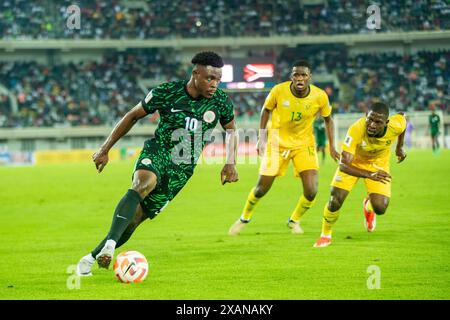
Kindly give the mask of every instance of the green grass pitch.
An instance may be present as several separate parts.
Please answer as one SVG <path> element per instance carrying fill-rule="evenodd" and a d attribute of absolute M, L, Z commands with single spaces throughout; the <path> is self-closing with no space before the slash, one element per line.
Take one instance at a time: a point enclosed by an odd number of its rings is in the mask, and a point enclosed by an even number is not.
<path fill-rule="evenodd" d="M 320 234 L 322 211 L 329 196 L 329 185 L 336 166 L 329 157 L 321 167 L 317 203 L 303 218 L 304 235 L 292 235 L 285 224 L 301 193 L 301 182 L 292 176 L 292 166 L 284 177 L 277 180 L 269 193 L 259 204 L 252 221 L 239 237 L 227 236 L 228 228 L 239 216 L 249 191 L 256 183 L 258 165 L 238 165 L 239 183 L 220 186 L 220 165 L 200 165 L 184 189 L 155 220 L 144 222 L 128 243 L 116 251 L 138 250 L 146 256 L 150 264 L 149 277 L 141 284 L 123 284 L 116 281 L 111 270 L 93 268 L 94 277 L 81 278 L 78 288 L 69 289 L 74 282 L 67 270 L 96 245 L 108 231 L 115 206 L 130 185 L 132 161 L 109 163 L 102 174 L 97 173 L 93 164 L 0 168 L 0 250 L 2 262 L 0 266 L 0 299 L 286 299 L 450 299 L 450 209 L 448 197 L 450 188 L 450 151 L 446 150 L 436 157 L 428 150 L 410 152 L 405 162 L 399 165 L 392 163 L 393 185 L 391 202 L 386 214 L 379 219 L 375 233 L 366 233 L 363 223 L 362 202 L 365 192 L 362 180 L 348 197 L 334 230 L 333 245 L 319 249 L 311 247 Z M 380 289 L 368 289 L 369 266 L 378 266 L 380 273 Z"/>

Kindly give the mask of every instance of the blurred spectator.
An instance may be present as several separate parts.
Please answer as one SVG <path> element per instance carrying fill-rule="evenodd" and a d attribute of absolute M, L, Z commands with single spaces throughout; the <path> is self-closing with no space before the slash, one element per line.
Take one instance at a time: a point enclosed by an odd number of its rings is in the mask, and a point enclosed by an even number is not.
<path fill-rule="evenodd" d="M 409 119 L 410 118 L 406 117 L 407 123 L 405 135 L 405 143 L 408 148 L 412 148 L 412 141 L 414 125 L 412 123 Z"/>

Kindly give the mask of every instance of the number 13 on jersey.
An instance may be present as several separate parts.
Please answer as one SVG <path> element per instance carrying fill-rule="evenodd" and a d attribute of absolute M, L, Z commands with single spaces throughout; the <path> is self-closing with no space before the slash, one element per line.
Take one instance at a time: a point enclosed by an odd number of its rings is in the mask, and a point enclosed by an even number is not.
<path fill-rule="evenodd" d="M 292 112 L 291 122 L 292 121 L 300 121 L 302 116 L 301 112 Z"/>

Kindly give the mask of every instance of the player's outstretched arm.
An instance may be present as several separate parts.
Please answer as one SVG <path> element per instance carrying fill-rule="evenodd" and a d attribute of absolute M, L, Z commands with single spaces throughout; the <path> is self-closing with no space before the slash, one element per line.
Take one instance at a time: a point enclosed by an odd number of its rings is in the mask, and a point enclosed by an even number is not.
<path fill-rule="evenodd" d="M 223 126 L 223 127 L 226 132 L 226 141 L 225 145 L 226 149 L 226 162 L 221 172 L 221 181 L 222 185 L 228 182 L 234 182 L 238 181 L 238 174 L 236 170 L 237 154 L 238 142 L 238 138 L 235 125 L 235 121 L 233 119 L 231 122 Z"/>
<path fill-rule="evenodd" d="M 339 161 L 340 156 L 339 152 L 335 149 L 334 134 L 334 123 L 330 115 L 329 117 L 324 117 L 325 124 L 326 128 L 326 131 L 329 143 L 329 149 L 331 157 L 336 161 Z"/>
<path fill-rule="evenodd" d="M 390 174 L 382 170 L 380 170 L 373 172 L 358 168 L 352 165 L 353 158 L 353 154 L 349 153 L 350 152 L 343 151 L 340 158 L 339 169 L 343 172 L 356 177 L 362 178 L 366 178 L 371 179 L 375 181 L 379 181 L 383 183 L 391 182 L 391 178 Z"/>
<path fill-rule="evenodd" d="M 264 155 L 267 144 L 267 139 L 268 139 L 266 127 L 272 111 L 267 109 L 263 107 L 261 111 L 260 118 L 260 122 L 258 139 L 256 147 L 257 148 L 257 152 L 259 156 L 263 156 Z"/>
<path fill-rule="evenodd" d="M 125 115 L 116 125 L 108 137 L 99 149 L 99 150 L 92 155 L 92 158 L 98 171 L 101 172 L 108 162 L 109 160 L 108 154 L 113 145 L 132 128 L 137 121 L 147 115 L 146 111 L 145 111 L 142 106 L 140 101 L 135 107 L 125 114 Z"/>
<path fill-rule="evenodd" d="M 399 163 L 403 161 L 406 157 L 407 155 L 403 148 L 404 144 L 404 139 L 406 130 L 404 130 L 398 137 L 396 149 L 397 163 Z"/>

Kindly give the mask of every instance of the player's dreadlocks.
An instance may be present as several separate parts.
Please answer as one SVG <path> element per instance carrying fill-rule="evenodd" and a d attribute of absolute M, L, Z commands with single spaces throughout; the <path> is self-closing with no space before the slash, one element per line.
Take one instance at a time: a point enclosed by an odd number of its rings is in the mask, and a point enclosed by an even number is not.
<path fill-rule="evenodd" d="M 223 67 L 224 64 L 222 58 L 217 54 L 211 51 L 206 51 L 204 52 L 200 52 L 195 55 L 192 59 L 191 62 L 195 65 L 197 64 L 205 66 L 210 66 L 219 68 Z"/>

